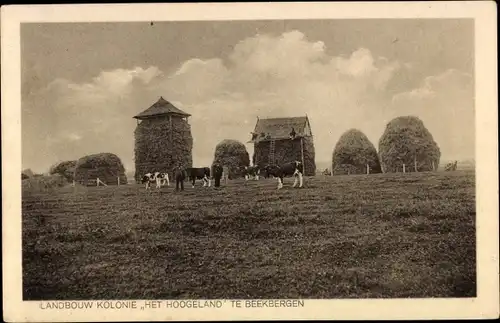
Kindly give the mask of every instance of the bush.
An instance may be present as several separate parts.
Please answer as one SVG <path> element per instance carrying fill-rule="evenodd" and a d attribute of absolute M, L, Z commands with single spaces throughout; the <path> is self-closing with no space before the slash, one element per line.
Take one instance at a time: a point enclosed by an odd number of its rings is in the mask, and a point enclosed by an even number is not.
<path fill-rule="evenodd" d="M 101 153 L 99 154 L 89 155 L 79 159 L 76 164 L 74 176 L 74 180 L 84 185 L 88 184 L 88 180 L 94 180 L 98 178 L 105 183 L 109 185 L 116 185 L 118 182 L 118 177 L 120 177 L 120 184 L 126 184 L 127 180 L 124 167 L 120 159 L 115 154 L 109 153 Z"/>
<path fill-rule="evenodd" d="M 51 167 L 48 173 L 52 175 L 56 174 L 60 174 L 61 175 L 69 181 L 73 182 L 74 178 L 74 174 L 77 162 L 78 161 L 75 160 L 71 161 L 64 161 L 56 164 Z"/>
<path fill-rule="evenodd" d="M 22 179 L 28 178 L 32 178 L 31 177 L 35 176 L 35 175 L 31 169 L 26 169 L 22 171 Z"/>
<path fill-rule="evenodd" d="M 53 175 L 46 175 L 33 177 L 22 180 L 22 194 L 27 195 L 37 193 L 52 192 L 54 189 L 62 187 L 68 184 L 68 181 L 63 176 L 59 174 Z"/>
<path fill-rule="evenodd" d="M 366 174 L 367 170 L 366 165 L 368 164 L 370 169 L 370 173 L 381 173 L 381 168 L 377 152 L 374 146 L 362 132 L 356 129 L 350 129 L 341 136 L 334 149 L 332 157 L 332 168 L 333 174 L 343 174 L 347 173 L 352 174 Z"/>
<path fill-rule="evenodd" d="M 217 162 L 223 166 L 227 166 L 229 170 L 229 178 L 235 178 L 241 176 L 243 167 L 249 166 L 250 162 L 249 155 L 244 144 L 238 141 L 229 139 L 225 139 L 218 144 L 215 149 L 214 158 L 213 164 Z"/>
<path fill-rule="evenodd" d="M 440 150 L 432 135 L 426 128 L 423 123 L 419 118 L 412 116 L 405 116 L 393 119 L 387 125 L 384 133 L 380 139 L 379 144 L 379 153 L 380 159 L 384 172 L 401 172 L 403 164 L 407 165 L 405 170 L 411 172 L 416 171 L 432 171 L 438 166 L 441 155 Z"/>

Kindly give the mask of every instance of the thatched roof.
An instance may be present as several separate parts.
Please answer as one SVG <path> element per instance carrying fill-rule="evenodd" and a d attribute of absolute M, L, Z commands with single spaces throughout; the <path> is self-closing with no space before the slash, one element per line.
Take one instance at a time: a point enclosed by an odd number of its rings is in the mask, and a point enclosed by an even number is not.
<path fill-rule="evenodd" d="M 182 117 L 188 117 L 191 115 L 184 112 L 162 97 L 160 97 L 158 101 L 151 106 L 150 107 L 134 117 L 134 118 L 139 119 L 145 119 L 150 118 L 155 116 L 166 115 L 174 115 Z"/>
<path fill-rule="evenodd" d="M 293 128 L 296 134 L 296 137 L 306 137 L 311 135 L 309 121 L 307 116 L 301 116 L 303 117 L 273 118 L 258 119 L 255 129 L 252 134 L 253 139 L 248 142 L 265 141 L 272 139 L 275 140 L 288 139 Z"/>

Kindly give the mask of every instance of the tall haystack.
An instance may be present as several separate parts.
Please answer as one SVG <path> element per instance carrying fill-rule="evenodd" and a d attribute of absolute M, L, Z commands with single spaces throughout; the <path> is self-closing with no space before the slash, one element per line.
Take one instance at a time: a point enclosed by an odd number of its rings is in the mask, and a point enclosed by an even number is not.
<path fill-rule="evenodd" d="M 296 160 L 304 162 L 304 174 L 307 176 L 314 176 L 316 172 L 315 155 L 315 151 L 312 133 L 308 117 L 303 117 L 275 118 L 259 119 L 252 134 L 252 138 L 249 142 L 254 144 L 254 154 L 253 158 L 254 165 L 264 166 L 269 165 L 280 164 Z"/>
<path fill-rule="evenodd" d="M 192 153 L 193 139 L 191 133 L 191 128 L 188 122 L 189 114 L 182 111 L 161 97 L 160 99 L 150 107 L 138 115 L 134 116 L 138 123 L 135 132 L 135 179 L 138 183 L 142 176 L 149 172 L 166 172 L 173 177 L 173 170 L 177 163 L 181 163 L 186 167 L 192 167 Z"/>
<path fill-rule="evenodd" d="M 364 133 L 356 129 L 350 129 L 341 136 L 334 149 L 332 159 L 332 169 L 334 175 L 343 174 L 363 174 L 370 173 L 381 173 L 381 168 L 377 152 L 373 144 L 369 140 Z"/>
<path fill-rule="evenodd" d="M 390 121 L 387 125 L 385 131 L 379 141 L 379 154 L 383 172 L 403 172 L 403 163 L 406 172 L 423 171 L 430 171 L 434 170 L 438 167 L 441 155 L 440 150 L 432 135 L 426 128 L 423 123 L 418 117 L 409 116 L 398 117 Z"/>
<path fill-rule="evenodd" d="M 127 180 L 124 167 L 120 159 L 115 154 L 109 153 L 100 153 L 82 157 L 77 161 L 75 169 L 74 178 L 75 181 L 83 185 L 90 185 L 89 181 L 99 179 L 107 185 L 117 185 L 119 180 L 119 184 L 126 184 Z"/>
<path fill-rule="evenodd" d="M 50 168 L 49 173 L 51 175 L 59 174 L 69 181 L 73 181 L 74 179 L 74 174 L 77 162 L 76 160 L 72 160 L 70 161 L 63 161 L 55 164 Z"/>
<path fill-rule="evenodd" d="M 224 166 L 226 166 L 229 173 L 229 178 L 236 178 L 241 176 L 242 168 L 245 166 L 249 166 L 250 161 L 249 159 L 249 155 L 244 144 L 236 140 L 226 139 L 217 144 L 215 150 L 213 163 L 219 163 Z"/>

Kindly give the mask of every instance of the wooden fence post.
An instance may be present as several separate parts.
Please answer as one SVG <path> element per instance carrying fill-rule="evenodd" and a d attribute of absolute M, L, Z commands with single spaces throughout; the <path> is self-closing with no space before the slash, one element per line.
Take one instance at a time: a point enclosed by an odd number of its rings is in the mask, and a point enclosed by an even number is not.
<path fill-rule="evenodd" d="M 304 160 L 304 150 L 303 143 L 303 139 L 302 137 L 300 142 L 301 146 L 301 160 L 303 169 L 302 169 L 304 176 L 306 172 L 306 170 Z"/>
<path fill-rule="evenodd" d="M 120 178 L 121 177 L 117 176 L 117 185 L 120 186 Z"/>
<path fill-rule="evenodd" d="M 405 173 L 405 164 L 403 162 L 403 173 Z"/>

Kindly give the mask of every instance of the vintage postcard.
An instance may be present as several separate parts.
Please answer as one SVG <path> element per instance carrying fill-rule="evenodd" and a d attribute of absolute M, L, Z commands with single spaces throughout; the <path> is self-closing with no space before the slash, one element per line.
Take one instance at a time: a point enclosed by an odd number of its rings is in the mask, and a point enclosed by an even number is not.
<path fill-rule="evenodd" d="M 147 4 L 4 6 L 1 11 L 2 73 L 2 212 L 3 218 L 4 320 L 10 322 L 215 320 L 286 320 L 495 318 L 499 316 L 497 83 L 496 10 L 494 1 L 438 2 L 416 2 Z"/>

